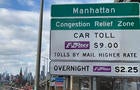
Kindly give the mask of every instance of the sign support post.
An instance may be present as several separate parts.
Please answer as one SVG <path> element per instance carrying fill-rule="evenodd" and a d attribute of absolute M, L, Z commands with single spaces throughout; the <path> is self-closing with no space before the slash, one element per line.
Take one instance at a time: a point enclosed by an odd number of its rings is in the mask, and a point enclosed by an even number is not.
<path fill-rule="evenodd" d="M 96 77 L 92 77 L 93 83 L 92 87 L 93 89 L 91 90 L 97 90 L 96 85 Z"/>
<path fill-rule="evenodd" d="M 70 90 L 73 90 L 73 76 L 70 76 Z"/>

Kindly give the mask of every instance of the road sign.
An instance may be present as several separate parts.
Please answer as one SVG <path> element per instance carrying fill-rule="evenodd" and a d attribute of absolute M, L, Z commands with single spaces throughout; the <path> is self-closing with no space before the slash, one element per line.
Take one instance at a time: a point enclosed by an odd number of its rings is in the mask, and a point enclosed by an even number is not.
<path fill-rule="evenodd" d="M 97 76 L 138 76 L 139 78 L 140 72 L 140 64 L 138 63 L 121 63 L 123 62 L 116 63 L 118 62 L 114 63 L 110 62 L 111 63 L 105 62 L 80 62 L 68 61 L 70 62 L 66 61 L 51 61 L 50 64 L 50 73 L 56 75 L 89 75 L 94 76 L 92 75 Z"/>
<path fill-rule="evenodd" d="M 51 30 L 113 30 L 111 29 L 124 30 L 128 29 L 130 30 L 134 29 L 138 29 L 140 28 L 139 17 L 132 17 L 126 18 L 128 17 L 123 18 L 119 18 L 113 17 L 115 18 L 111 18 L 107 17 L 109 18 L 73 18 L 53 19 L 51 21 Z"/>
<path fill-rule="evenodd" d="M 64 82 L 64 78 L 62 77 L 56 77 L 55 80 L 57 82 Z"/>
<path fill-rule="evenodd" d="M 54 17 L 72 17 L 87 16 L 135 16 L 137 15 L 138 17 L 139 13 L 139 3 L 134 3 L 130 2 L 132 3 L 111 3 L 95 4 L 71 4 L 65 5 L 67 4 L 63 5 L 52 5 L 52 6 L 51 10 L 52 8 L 51 16 Z"/>
<path fill-rule="evenodd" d="M 51 38 L 51 60 L 94 60 L 114 61 L 118 60 L 123 61 L 121 60 L 130 61 L 139 61 L 140 59 L 140 51 L 139 47 L 140 43 L 139 37 L 140 39 L 139 33 L 140 31 L 138 30 L 122 30 L 124 31 L 117 30 L 111 31 L 113 30 L 103 30 L 105 31 L 97 30 L 91 30 L 87 31 L 83 30 L 84 31 L 79 30 L 79 31 L 70 30 L 68 31 L 62 30 L 60 31 L 52 31 L 52 33 L 51 35 L 56 37 Z"/>
<path fill-rule="evenodd" d="M 51 25 L 51 40 L 50 55 L 50 59 L 53 60 L 65 60 L 70 61 L 77 60 L 81 60 L 86 61 L 84 60 L 101 61 L 139 61 L 140 59 L 140 51 L 139 47 L 140 43 L 139 39 L 140 29 L 139 7 L 139 3 L 111 3 L 107 4 L 81 4 L 59 5 L 52 5 L 52 9 L 51 16 L 52 14 Z M 63 12 L 65 11 L 65 13 L 61 13 Z"/>

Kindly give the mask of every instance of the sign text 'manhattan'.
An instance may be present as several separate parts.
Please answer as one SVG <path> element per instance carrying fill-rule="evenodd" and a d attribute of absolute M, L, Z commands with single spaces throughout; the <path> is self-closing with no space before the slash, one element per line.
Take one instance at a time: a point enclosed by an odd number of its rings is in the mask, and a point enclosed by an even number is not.
<path fill-rule="evenodd" d="M 116 12 L 115 8 L 107 8 L 103 7 L 95 8 L 90 7 L 88 8 L 73 8 L 73 14 L 112 14 Z"/>

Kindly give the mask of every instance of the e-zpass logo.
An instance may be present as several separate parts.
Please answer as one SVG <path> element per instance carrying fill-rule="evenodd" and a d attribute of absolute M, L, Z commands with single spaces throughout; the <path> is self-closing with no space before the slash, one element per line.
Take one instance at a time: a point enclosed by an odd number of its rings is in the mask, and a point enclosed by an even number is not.
<path fill-rule="evenodd" d="M 65 49 L 90 49 L 90 42 L 88 41 L 65 41 Z"/>

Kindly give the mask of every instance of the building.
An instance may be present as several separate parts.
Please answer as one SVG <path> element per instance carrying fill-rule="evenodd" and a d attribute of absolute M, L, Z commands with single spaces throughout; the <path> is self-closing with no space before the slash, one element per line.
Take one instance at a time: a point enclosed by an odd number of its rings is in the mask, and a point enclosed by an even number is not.
<path fill-rule="evenodd" d="M 40 74 L 40 79 L 43 80 L 45 79 L 45 65 L 43 65 L 42 67 L 41 76 Z"/>

